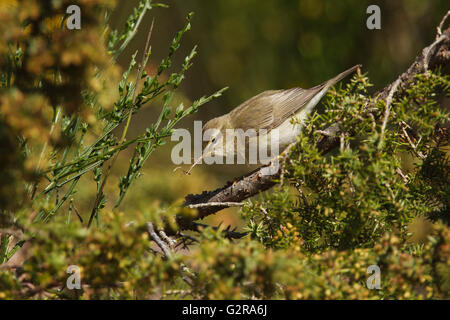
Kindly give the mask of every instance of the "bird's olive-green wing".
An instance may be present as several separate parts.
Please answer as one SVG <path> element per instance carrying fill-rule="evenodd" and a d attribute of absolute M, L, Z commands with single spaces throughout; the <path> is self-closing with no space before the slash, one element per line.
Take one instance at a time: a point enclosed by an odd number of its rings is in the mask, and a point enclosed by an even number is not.
<path fill-rule="evenodd" d="M 361 65 L 356 65 L 338 74 L 333 78 L 319 85 L 309 89 L 295 88 L 287 90 L 276 90 L 266 91 L 244 102 L 230 113 L 230 120 L 233 128 L 240 128 L 244 130 L 253 129 L 257 130 L 264 129 L 270 130 L 277 127 L 305 107 L 310 100 L 323 89 L 327 90 L 336 83 L 354 71 L 361 67 Z"/>
<path fill-rule="evenodd" d="M 240 128 L 244 130 L 253 129 L 257 130 L 264 129 L 270 130 L 279 126 L 286 120 L 294 115 L 302 109 L 324 86 L 324 83 L 310 89 L 294 88 L 286 90 L 274 90 L 266 91 L 246 101 L 240 105 L 230 113 L 230 119 L 234 128 Z"/>

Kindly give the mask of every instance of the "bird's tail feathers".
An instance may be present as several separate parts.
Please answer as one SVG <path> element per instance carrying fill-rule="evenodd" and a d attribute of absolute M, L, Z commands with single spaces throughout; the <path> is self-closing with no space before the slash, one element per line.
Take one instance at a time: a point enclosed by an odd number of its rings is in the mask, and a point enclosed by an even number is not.
<path fill-rule="evenodd" d="M 331 87 L 344 78 L 348 75 L 356 71 L 357 69 L 362 67 L 362 65 L 360 64 L 358 64 L 344 71 L 326 82 L 326 86 L 329 88 Z"/>

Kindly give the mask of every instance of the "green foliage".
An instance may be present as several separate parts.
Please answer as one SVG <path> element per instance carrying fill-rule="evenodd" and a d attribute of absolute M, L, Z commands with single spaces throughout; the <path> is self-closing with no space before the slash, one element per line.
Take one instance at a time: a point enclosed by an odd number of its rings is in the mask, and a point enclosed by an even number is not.
<path fill-rule="evenodd" d="M 22 198 L 11 198 L 0 208 L 2 227 L 29 228 L 30 207 L 37 212 L 31 215 L 34 222 L 49 222 L 65 209 L 67 216 L 66 221 L 70 222 L 70 217 L 74 212 L 83 223 L 83 214 L 79 215 L 74 199 L 80 180 L 92 171 L 100 200 L 96 210 L 104 208 L 107 200 L 100 187 L 104 177 L 103 165 L 120 152 L 130 147 L 134 148 L 127 174 L 119 181 L 119 196 L 114 207 L 119 206 L 126 192 L 153 151 L 164 144 L 182 119 L 198 111 L 199 107 L 220 96 L 223 90 L 194 101 L 186 108 L 181 104 L 172 112 L 172 98 L 192 63 L 197 52 L 195 46 L 184 60 L 179 71 L 171 71 L 169 78 L 164 73 L 172 70 L 172 59 L 180 47 L 183 35 L 189 30 L 192 14 L 188 15 L 184 28 L 177 33 L 170 46 L 167 57 L 163 59 L 156 74 L 152 76 L 143 71 L 140 79 L 132 79 L 137 68 L 145 69 L 150 57 L 150 51 L 145 54 L 142 64 L 138 66 L 135 53 L 117 85 L 108 81 L 115 81 L 115 60 L 134 36 L 141 21 L 148 10 L 153 8 L 150 0 L 140 4 L 127 21 L 123 33 L 111 32 L 106 44 L 100 41 L 102 32 L 109 29 L 102 19 L 87 20 L 91 24 L 85 24 L 83 35 L 89 37 L 89 41 L 83 44 L 79 33 L 64 29 L 64 19 L 59 13 L 63 2 L 48 9 L 46 4 L 32 3 L 32 10 L 16 16 L 8 15 L 10 26 L 21 29 L 21 36 L 5 38 L 5 48 L 7 59 L 2 59 L 2 92 L 8 98 L 1 100 L 2 114 L 6 121 L 2 128 L 2 139 L 11 139 L 15 135 L 23 136 L 24 143 L 18 145 L 13 141 L 3 144 L 11 158 L 2 157 L 6 167 L 13 167 L 16 172 L 20 167 L 17 158 L 24 157 L 33 176 L 26 181 L 23 175 L 9 175 L 9 186 L 1 189 L 5 200 L 16 180 L 28 183 Z M 114 132 L 119 126 L 127 123 L 121 136 L 126 137 L 130 115 L 135 114 L 146 104 L 157 100 L 162 95 L 162 107 L 157 120 L 135 137 L 126 141 L 118 140 Z M 53 55 L 59 43 L 49 45 L 52 37 L 58 37 L 60 33 L 64 34 L 66 42 L 74 41 L 74 45 L 67 51 L 59 50 L 62 56 L 37 65 L 35 52 L 29 47 L 41 37 L 49 41 L 48 51 L 39 52 L 40 56 Z M 13 241 L 10 235 L 2 233 L 0 255 L 0 263 L 6 262 L 23 245 L 25 241 Z M 83 8 L 83 17 L 97 16 L 108 7 L 106 2 L 98 1 Z M 114 86 L 118 92 L 117 101 L 105 100 L 101 97 L 109 86 Z M 71 99 L 63 94 L 56 99 L 52 96 L 61 94 L 59 86 L 80 94 L 82 101 Z M 28 108 L 16 108 L 17 96 L 26 101 L 38 99 L 39 106 L 29 103 Z M 72 55 L 81 55 L 76 49 L 78 45 L 85 54 L 79 62 Z M 12 12 L 21 11 L 21 4 L 11 3 Z M 34 25 L 32 21 L 46 21 L 50 19 L 43 27 Z M 48 88 L 44 85 L 51 77 L 54 87 Z M 27 109 L 39 111 L 39 119 Z M 106 55 L 101 64 L 98 53 Z M 55 20 L 59 23 L 60 30 L 54 27 Z M 77 88 L 70 85 L 70 81 L 77 82 Z M 61 99 L 71 106 L 57 103 Z M 65 70 L 66 66 L 72 64 L 76 66 Z M 27 233 L 32 238 L 33 232 L 29 229 Z M 16 211 L 5 211 L 12 206 Z M 53 140 L 56 131 L 59 139 Z M 79 76 L 85 77 L 80 82 Z M 112 64 L 103 63 L 110 60 Z M 11 53 L 13 47 L 18 48 Z M 26 83 L 19 79 L 26 79 Z"/>
<path fill-rule="evenodd" d="M 449 160 L 443 148 L 448 147 L 448 141 L 441 137 L 438 128 L 449 119 L 449 115 L 441 110 L 435 100 L 437 91 L 449 94 L 448 76 L 430 73 L 419 78 L 399 101 L 394 101 L 387 114 L 385 102 L 379 102 L 372 108 L 366 107 L 373 102 L 367 96 L 368 79 L 364 76 L 355 77 L 346 88 L 333 92 L 325 106 L 325 110 L 312 116 L 294 149 L 286 160 L 284 178 L 280 191 L 265 196 L 263 200 L 251 203 L 244 211 L 251 221 L 249 229 L 254 236 L 267 245 L 277 248 L 284 248 L 297 244 L 307 251 L 316 252 L 331 249 L 343 250 L 360 247 L 372 247 L 384 233 L 397 229 L 406 240 L 406 227 L 415 216 L 448 215 L 449 184 Z M 340 129 L 340 146 L 337 151 L 324 157 L 314 142 L 319 140 L 322 130 L 336 123 Z M 421 155 L 414 167 L 405 169 L 401 164 L 401 159 L 408 151 Z M 407 140 L 412 138 L 400 127 L 408 124 L 409 129 L 414 127 L 415 139 L 421 143 L 410 144 Z M 387 127 L 383 132 L 383 120 L 388 113 Z M 284 230 L 287 224 L 292 225 L 287 234 Z M 437 138 L 441 143 L 435 144 Z M 378 113 L 379 122 L 375 119 Z"/>
<path fill-rule="evenodd" d="M 78 224 L 67 225 L 54 222 L 50 225 L 36 225 L 34 240 L 36 244 L 23 268 L 23 282 L 40 285 L 29 292 L 21 294 L 22 286 L 10 270 L 1 274 L 1 298 L 22 297 L 73 298 L 141 298 L 160 297 L 165 298 L 240 299 L 244 298 L 299 299 L 381 299 L 446 298 L 449 293 L 448 282 L 444 282 L 448 268 L 449 228 L 442 225 L 437 226 L 434 236 L 419 250 L 414 250 L 397 236 L 388 232 L 373 247 L 341 251 L 331 250 L 311 255 L 303 253 L 291 246 L 282 250 L 271 250 L 248 237 L 236 243 L 224 238 L 223 234 L 209 229 L 202 232 L 199 245 L 192 249 L 189 255 L 177 254 L 166 261 L 148 251 L 150 243 L 142 224 L 149 218 L 144 216 L 136 217 L 134 225 L 124 226 L 125 216 L 121 215 L 107 215 L 102 232 L 80 228 Z M 80 266 L 83 291 L 73 291 L 62 288 L 67 278 L 66 268 L 73 264 Z M 367 269 L 368 265 L 378 265 L 381 269 L 381 290 L 370 290 L 365 286 L 368 276 Z M 435 257 L 448 257 L 443 260 Z"/>
<path fill-rule="evenodd" d="M 144 82 L 142 88 L 138 89 L 137 84 L 141 79 L 130 79 L 137 66 L 134 53 L 128 68 L 123 74 L 118 86 L 119 95 L 111 111 L 105 112 L 109 107 L 99 104 L 97 93 L 90 91 L 84 91 L 85 103 L 97 112 L 97 118 L 101 119 L 97 125 L 99 131 L 95 140 L 91 143 L 86 142 L 85 137 L 90 124 L 77 115 L 64 114 L 60 123 L 58 123 L 58 115 L 62 112 L 57 106 L 53 120 L 53 126 L 61 126 L 61 134 L 71 143 L 66 147 L 54 150 L 51 155 L 50 165 L 44 171 L 45 177 L 49 182 L 35 198 L 34 193 L 37 186 L 32 187 L 33 198 L 39 203 L 41 198 L 45 199 L 46 205 L 54 199 L 55 203 L 49 209 L 41 208 L 38 213 L 37 219 L 49 220 L 76 191 L 76 187 L 82 176 L 94 170 L 94 180 L 97 184 L 97 192 L 101 193 L 100 182 L 103 178 L 103 165 L 116 154 L 131 146 L 135 147 L 126 176 L 122 177 L 119 184 L 120 194 L 115 206 L 119 205 L 132 182 L 138 175 L 141 168 L 153 151 L 164 144 L 166 139 L 171 136 L 175 127 L 183 118 L 196 112 L 200 106 L 219 96 L 223 90 L 217 92 L 208 97 L 203 97 L 193 102 L 190 107 L 185 108 L 180 105 L 171 117 L 171 99 L 183 78 L 185 73 L 192 65 L 192 60 L 197 52 L 195 46 L 185 59 L 180 71 L 171 73 L 168 79 L 161 81 L 162 73 L 172 66 L 172 58 L 180 46 L 182 37 L 190 28 L 191 13 L 187 19 L 185 27 L 177 33 L 170 46 L 168 55 L 161 63 L 155 76 L 143 74 L 142 78 Z M 136 113 L 146 104 L 163 95 L 161 111 L 157 121 L 146 128 L 144 133 L 119 145 L 118 141 L 113 131 L 127 120 L 130 112 Z M 109 54 L 116 54 L 121 52 L 123 45 L 127 44 L 133 36 L 139 23 L 135 19 L 141 20 L 147 10 L 152 8 L 150 0 L 139 6 L 129 19 L 121 36 L 114 43 L 122 42 L 121 48 L 113 50 L 111 45 Z M 61 198 L 58 194 L 66 184 L 70 184 Z M 106 199 L 102 194 L 99 208 L 104 208 Z M 141 67 L 145 68 L 150 56 L 150 51 Z M 133 93 L 137 90 L 136 99 L 133 105 Z M 101 72 L 94 77 L 103 78 Z M 125 135 L 128 127 L 126 125 L 123 135 Z"/>
<path fill-rule="evenodd" d="M 154 293 L 160 283 L 173 278 L 180 268 L 178 264 L 172 261 L 163 261 L 160 256 L 153 255 L 149 250 L 150 243 L 143 227 L 139 222 L 143 217 L 136 217 L 136 223 L 126 227 L 123 213 L 106 216 L 100 233 L 94 229 L 88 230 L 77 223 L 67 225 L 64 220 L 47 224 L 34 224 L 29 227 L 29 232 L 33 233 L 33 248 L 30 253 L 30 257 L 23 266 L 23 275 L 22 282 L 40 285 L 29 295 L 41 294 L 46 291 L 49 298 L 55 298 L 74 297 L 70 290 L 64 289 L 68 275 L 66 271 L 69 265 L 75 265 L 81 267 L 82 282 L 89 285 L 84 287 L 83 298 L 132 298 L 136 295 L 148 296 Z M 2 291 L 3 295 L 20 295 L 19 287 L 12 276 L 4 275 L 5 279 L 3 283 L 7 285 Z"/>
<path fill-rule="evenodd" d="M 153 8 L 158 7 L 166 7 L 162 4 L 154 4 L 149 0 L 140 1 L 137 7 L 133 8 L 133 13 L 129 16 L 123 29 L 119 34 L 119 30 L 114 30 L 110 32 L 108 36 L 107 47 L 110 54 L 114 54 L 114 58 L 117 59 L 118 57 L 128 45 L 133 38 L 136 34 L 141 23 L 147 11 Z"/>
<path fill-rule="evenodd" d="M 0 10 L 0 15 L 7 18 L 0 29 L 16 31 L 1 33 L 0 57 L 0 145 L 2 149 L 0 179 L 0 298 L 94 299 L 155 298 L 242 299 L 437 299 L 450 297 L 449 160 L 448 112 L 443 105 L 449 95 L 449 76 L 437 71 L 418 75 L 407 91 L 399 87 L 390 104 L 371 98 L 368 75 L 356 75 L 347 86 L 332 90 L 323 106 L 307 120 L 299 141 L 282 160 L 283 170 L 278 187 L 246 203 L 241 212 L 249 236 L 231 242 L 222 230 L 205 229 L 195 234 L 177 233 L 177 240 L 167 240 L 166 233 L 177 231 L 176 220 L 184 216 L 194 217 L 195 210 L 184 208 L 181 201 L 168 205 L 147 201 L 145 192 L 136 190 L 136 180 L 155 151 L 163 146 L 181 120 L 197 112 L 201 106 L 220 96 L 223 90 L 191 102 L 179 101 L 179 88 L 197 53 L 196 45 L 189 51 L 176 69 L 176 57 L 186 33 L 191 29 L 192 14 L 188 15 L 183 28 L 176 33 L 160 63 L 150 67 L 151 52 L 143 53 L 142 62 L 133 55 L 126 70 L 120 75 L 116 60 L 135 36 L 146 14 L 157 5 L 148 0 L 141 1 L 120 31 L 112 31 L 103 18 L 112 7 L 110 1 L 90 1 L 83 10 L 89 22 L 84 33 L 69 32 L 61 27 L 63 1 L 50 5 L 30 0 L 28 6 L 13 4 L 9 11 Z M 128 138 L 129 119 L 143 112 L 148 103 L 159 108 L 143 130 Z M 433 222 L 431 234 L 421 243 L 411 242 L 408 226 L 419 217 Z M 339 145 L 325 154 L 317 146 L 329 126 L 337 128 Z M 83 290 L 66 289 L 67 269 L 71 264 L 80 267 Z M 369 290 L 367 268 L 373 264 L 381 268 L 381 289 Z M 111 162 L 121 151 L 123 171 L 105 183 Z M 301 1 L 300 5 L 307 19 L 314 20 L 318 2 Z M 144 198 L 145 206 L 123 208 L 125 195 Z M 154 226 L 171 251 L 167 255 L 155 243 L 150 226 Z M 87 228 L 85 217 L 97 211 L 97 227 Z M 300 42 L 301 53 L 310 60 L 315 56 Z M 17 265 L 9 265 L 20 253 L 25 258 Z M 265 23 L 276 29 L 278 24 L 270 16 Z M 234 3 L 220 5 L 236 13 Z M 274 41 L 279 37 L 273 33 L 266 36 Z M 92 208 L 92 195 L 99 199 Z M 65 45 L 65 41 L 72 44 L 70 51 Z"/>

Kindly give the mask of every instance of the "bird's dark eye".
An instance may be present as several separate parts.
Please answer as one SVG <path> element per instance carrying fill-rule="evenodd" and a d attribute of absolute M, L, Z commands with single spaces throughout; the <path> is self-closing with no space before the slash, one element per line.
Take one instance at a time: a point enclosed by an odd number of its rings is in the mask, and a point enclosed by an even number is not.
<path fill-rule="evenodd" d="M 212 139 L 212 143 L 215 143 L 216 142 L 216 138 L 215 137 Z"/>

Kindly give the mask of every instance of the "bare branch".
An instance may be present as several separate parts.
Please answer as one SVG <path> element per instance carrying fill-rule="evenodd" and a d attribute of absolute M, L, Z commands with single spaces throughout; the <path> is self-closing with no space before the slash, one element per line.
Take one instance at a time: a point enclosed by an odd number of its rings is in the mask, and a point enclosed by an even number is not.
<path fill-rule="evenodd" d="M 222 206 L 231 207 L 239 207 L 244 205 L 244 203 L 238 202 L 209 202 L 207 203 L 203 203 L 187 205 L 187 207 L 192 209 L 197 208 L 208 207 L 219 206 L 224 207 Z"/>
<path fill-rule="evenodd" d="M 450 9 L 443 18 L 440 23 L 438 27 L 437 26 L 437 30 L 436 41 L 442 34 L 442 29 L 446 20 L 450 15 Z"/>
<path fill-rule="evenodd" d="M 411 128 L 408 124 L 402 121 L 400 124 L 401 126 L 402 131 L 408 142 L 414 151 L 414 152 L 419 158 L 424 159 L 425 159 L 425 156 L 421 152 L 417 150 L 417 146 L 419 145 L 421 138 L 417 143 L 413 143 L 413 142 L 406 130 Z"/>
<path fill-rule="evenodd" d="M 170 258 L 172 255 L 168 246 L 158 235 L 155 230 L 152 223 L 148 221 L 147 226 L 147 230 L 150 236 L 157 244 L 164 253 L 166 257 Z"/>
<path fill-rule="evenodd" d="M 394 83 L 390 91 L 386 100 L 386 108 L 385 112 L 381 129 L 380 140 L 380 146 L 382 142 L 384 137 L 385 128 L 386 128 L 390 112 L 390 106 L 392 102 L 394 93 L 395 93 L 400 83 L 400 79 L 397 79 Z"/>

